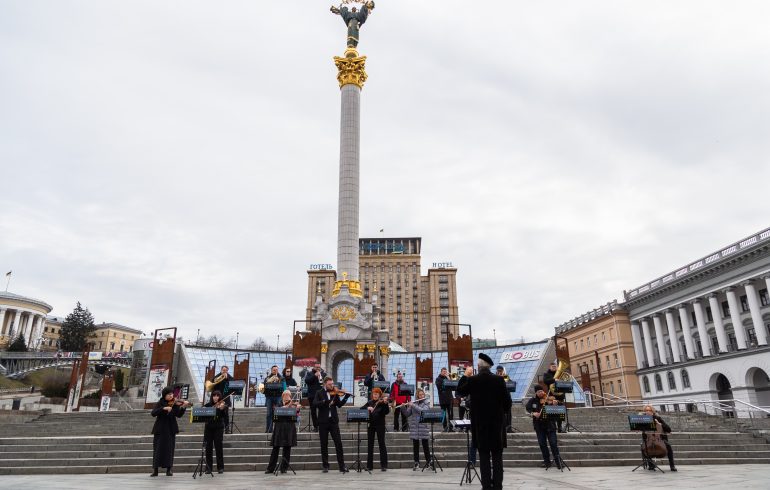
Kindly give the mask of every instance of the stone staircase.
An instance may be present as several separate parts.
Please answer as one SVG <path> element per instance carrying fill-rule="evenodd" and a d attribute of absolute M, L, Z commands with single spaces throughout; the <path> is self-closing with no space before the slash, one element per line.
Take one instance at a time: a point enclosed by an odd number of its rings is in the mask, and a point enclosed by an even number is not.
<path fill-rule="evenodd" d="M 125 412 L 50 414 L 25 422 L 0 424 L 0 474 L 120 473 L 145 472 L 151 467 L 152 438 L 149 434 L 153 419 L 147 410 Z M 764 438 L 755 438 L 750 433 L 736 433 L 734 422 L 698 414 L 671 413 L 663 415 L 675 431 L 670 437 L 678 464 L 707 464 L 770 463 L 770 446 Z M 570 421 L 581 431 L 558 435 L 563 458 L 572 466 L 638 465 L 640 435 L 627 430 L 627 409 L 621 408 L 575 409 L 570 411 Z M 236 422 L 241 432 L 225 436 L 226 468 L 231 471 L 262 471 L 266 466 L 270 451 L 269 435 L 264 433 L 264 408 L 237 410 Z M 540 461 L 540 453 L 530 420 L 519 405 L 514 410 L 514 426 L 523 432 L 509 435 L 504 457 L 506 466 L 537 466 Z M 200 455 L 203 424 L 192 424 L 182 417 L 177 444 L 175 469 L 179 472 L 192 472 Z M 466 436 L 461 433 L 443 433 L 436 425 L 436 453 L 443 467 L 462 467 L 466 460 Z M 296 470 L 321 470 L 318 434 L 304 432 L 299 434 L 298 447 L 292 451 L 292 464 Z M 412 446 L 407 434 L 390 432 L 387 436 L 390 464 L 394 468 L 409 468 L 412 463 Z M 356 424 L 341 423 L 347 464 L 352 466 L 356 452 Z M 365 458 L 365 427 L 361 448 Z M 330 448 L 330 460 L 335 469 L 333 448 Z M 375 450 L 375 466 L 379 465 Z"/>

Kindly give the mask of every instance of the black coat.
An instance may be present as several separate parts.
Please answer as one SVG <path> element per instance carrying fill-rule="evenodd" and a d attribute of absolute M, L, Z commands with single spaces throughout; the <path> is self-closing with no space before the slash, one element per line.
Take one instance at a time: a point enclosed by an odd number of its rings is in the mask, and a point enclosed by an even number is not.
<path fill-rule="evenodd" d="M 375 409 L 370 413 L 369 418 L 368 427 L 385 427 L 386 423 L 385 418 L 390 411 L 389 405 L 386 403 L 379 403 L 379 406 L 374 400 L 370 400 L 360 408 L 365 409 L 376 405 Z"/>
<path fill-rule="evenodd" d="M 435 379 L 435 385 L 438 391 L 439 395 L 439 405 L 451 405 L 453 402 L 453 398 L 452 389 L 450 388 L 444 389 L 444 382 L 450 378 L 440 375 Z"/>
<path fill-rule="evenodd" d="M 317 392 L 313 400 L 313 405 L 317 410 L 317 419 L 319 424 L 339 423 L 337 408 L 344 406 L 350 395 L 348 393 L 341 399 L 336 395 L 329 400 L 327 398 L 325 389 L 321 391 Z"/>
<path fill-rule="evenodd" d="M 672 432 L 671 427 L 658 415 L 656 414 L 652 416 L 655 421 L 660 423 L 662 428 L 663 434 L 661 434 L 661 440 L 668 441 L 668 434 Z M 643 432 L 642 435 L 645 442 L 647 438 L 647 432 Z"/>
<path fill-rule="evenodd" d="M 212 391 L 220 391 L 224 398 L 228 394 L 229 390 L 229 384 L 233 379 L 232 375 L 227 374 L 226 378 L 221 381 L 213 386 Z M 225 403 L 228 407 L 232 405 L 232 397 L 228 397 L 230 398 L 225 398 Z"/>
<path fill-rule="evenodd" d="M 177 420 L 178 418 L 182 417 L 186 409 L 175 404 L 170 412 L 166 412 L 163 408 L 168 406 L 168 402 L 162 400 L 157 402 L 151 413 L 155 420 L 151 433 L 153 434 L 176 435 L 179 431 Z"/>
<path fill-rule="evenodd" d="M 297 430 L 295 422 L 283 420 L 279 420 L 274 422 L 271 440 L 271 446 L 274 447 L 297 446 Z"/>
<path fill-rule="evenodd" d="M 219 430 L 225 428 L 224 419 L 227 415 L 227 408 L 222 409 L 216 408 L 216 416 L 205 424 L 205 429 L 210 431 L 211 430 Z M 210 400 L 203 406 L 210 407 L 214 406 L 214 402 Z"/>
<path fill-rule="evenodd" d="M 367 374 L 364 381 L 364 385 L 368 388 L 370 394 L 373 388 L 373 382 L 376 381 L 385 381 L 385 377 L 379 372 L 381 371 L 377 371 L 376 380 L 374 378 L 371 372 Z"/>
<path fill-rule="evenodd" d="M 316 375 L 315 369 L 311 369 L 307 374 L 305 378 L 305 385 L 307 386 L 308 400 L 314 401 L 316 395 L 322 388 L 321 382 Z M 322 379 L 326 377 L 326 373 L 321 369 L 321 377 Z"/>
<path fill-rule="evenodd" d="M 510 395 L 506 388 L 503 378 L 492 373 L 487 369 L 474 376 L 465 376 L 460 380 L 456 393 L 461 396 L 470 395 L 473 399 L 473 408 L 471 412 L 471 429 L 474 443 L 477 448 L 485 450 L 498 451 L 508 446 L 505 430 L 505 413 L 512 407 Z"/>
<path fill-rule="evenodd" d="M 297 386 L 296 378 L 295 380 L 293 376 L 291 377 L 284 377 L 283 379 L 286 386 Z"/>
<path fill-rule="evenodd" d="M 534 430 L 544 430 L 546 431 L 555 430 L 554 421 L 552 420 L 545 420 L 541 417 L 536 418 L 532 416 Z M 543 405 L 540 398 L 534 396 L 528 400 L 525 407 L 528 413 L 532 414 L 533 413 L 541 412 Z"/>

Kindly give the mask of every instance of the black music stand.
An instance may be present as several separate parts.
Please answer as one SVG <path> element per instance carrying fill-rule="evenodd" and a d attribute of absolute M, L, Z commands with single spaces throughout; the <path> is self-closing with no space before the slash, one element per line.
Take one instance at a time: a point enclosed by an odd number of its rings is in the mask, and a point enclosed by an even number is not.
<path fill-rule="evenodd" d="M 645 449 L 644 439 L 646 431 L 656 432 L 657 427 L 652 416 L 644 415 L 628 415 L 629 427 L 631 431 L 638 431 L 642 433 L 642 445 L 641 443 L 642 460 L 640 464 L 635 467 L 632 471 L 633 472 L 642 467 L 647 470 L 665 472 L 653 461 L 652 457 L 648 456 Z"/>
<path fill-rule="evenodd" d="M 568 412 L 566 406 L 560 405 L 543 405 L 543 420 L 565 420 Z M 558 455 L 554 455 L 554 462 L 556 465 L 562 472 L 565 467 L 571 472 L 571 468 L 561 457 L 560 451 Z M 546 471 L 550 468 L 546 467 Z"/>
<path fill-rule="evenodd" d="M 390 393 L 390 389 L 391 383 L 387 381 L 381 381 L 377 380 L 372 382 L 372 390 L 375 388 L 379 388 L 381 389 L 383 393 Z"/>
<path fill-rule="evenodd" d="M 442 409 L 429 408 L 420 412 L 419 423 L 430 423 L 431 432 L 430 447 L 430 461 L 427 460 L 421 471 L 423 471 L 430 466 L 434 473 L 437 473 L 436 468 L 437 466 L 443 473 L 443 469 L 435 455 L 434 423 L 441 423 L 445 414 Z"/>
<path fill-rule="evenodd" d="M 243 380 L 231 380 L 228 384 L 228 395 L 232 397 L 237 396 L 243 397 L 243 391 L 246 386 L 246 382 Z M 229 433 L 232 434 L 234 427 L 240 433 L 242 433 L 239 428 L 235 423 L 236 407 L 233 399 L 233 402 L 231 406 L 232 410 L 232 416 L 229 420 L 230 424 L 229 428 Z"/>
<path fill-rule="evenodd" d="M 347 423 L 353 422 L 357 423 L 357 457 L 350 469 L 354 470 L 359 473 L 365 470 L 371 475 L 371 470 L 363 464 L 360 455 L 360 444 L 361 440 L 360 435 L 360 427 L 362 422 L 367 422 L 369 419 L 369 413 L 368 409 L 349 409 L 347 412 Z"/>
<path fill-rule="evenodd" d="M 506 390 L 510 393 L 515 393 L 517 386 L 517 381 L 510 380 L 505 382 Z M 511 423 L 508 427 L 511 433 L 521 433 L 521 431 L 513 427 L 513 420 L 511 415 Z M 511 413 L 511 409 L 509 409 L 509 416 Z"/>
<path fill-rule="evenodd" d="M 216 416 L 216 407 L 198 407 L 191 409 L 190 419 L 192 423 L 206 423 L 211 420 Z M 208 467 L 205 461 L 206 438 L 204 428 L 204 433 L 202 441 L 200 457 L 192 476 L 195 480 L 198 475 L 203 476 L 204 474 L 204 465 L 212 478 L 214 476 L 212 469 Z"/>
<path fill-rule="evenodd" d="M 452 425 L 459 431 L 464 431 L 466 434 L 466 459 L 467 457 L 465 468 L 459 484 L 461 487 L 464 483 L 471 484 L 474 477 L 480 481 L 480 477 L 475 465 L 471 460 L 470 453 L 471 449 L 470 436 L 471 425 L 470 420 L 465 419 L 451 420 Z"/>
<path fill-rule="evenodd" d="M 565 393 L 573 393 L 573 385 L 572 381 L 555 381 L 554 391 Z M 564 417 L 565 425 L 565 432 L 575 431 L 573 432 L 583 433 L 569 422 L 569 411 L 567 410 Z"/>
<path fill-rule="evenodd" d="M 313 401 L 308 398 L 308 388 L 304 380 L 304 376 L 302 376 L 301 395 L 302 399 L 308 399 L 308 407 L 311 411 Z M 300 428 L 300 432 L 312 432 L 313 427 L 312 422 L 312 417 L 309 412 L 307 415 L 307 421 L 305 426 Z M 300 403 L 301 406 L 301 399 Z"/>

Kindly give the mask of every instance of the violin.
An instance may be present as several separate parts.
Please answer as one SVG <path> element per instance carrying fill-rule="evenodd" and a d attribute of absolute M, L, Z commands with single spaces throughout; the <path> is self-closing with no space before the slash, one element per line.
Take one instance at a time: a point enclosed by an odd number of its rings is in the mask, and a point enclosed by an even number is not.
<path fill-rule="evenodd" d="M 185 407 L 192 404 L 189 401 L 185 400 L 179 400 L 175 398 L 171 398 L 173 399 L 167 401 L 167 405 L 168 407 L 172 407 L 176 405 Z"/>
<path fill-rule="evenodd" d="M 351 395 L 352 394 L 335 386 L 332 390 L 328 391 L 330 397 L 331 396 Z"/>

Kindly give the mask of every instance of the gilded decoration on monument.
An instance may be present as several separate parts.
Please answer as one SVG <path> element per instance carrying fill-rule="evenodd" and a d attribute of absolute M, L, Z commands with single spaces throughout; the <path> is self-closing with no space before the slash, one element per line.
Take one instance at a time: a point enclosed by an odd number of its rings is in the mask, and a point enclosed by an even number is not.
<path fill-rule="evenodd" d="M 321 346 L 321 353 L 325 353 L 324 354 L 328 352 L 328 344 L 324 343 Z"/>
<path fill-rule="evenodd" d="M 342 321 L 347 321 L 355 319 L 357 314 L 355 309 L 351 307 L 347 306 L 335 306 L 331 311 L 331 318 Z"/>
<path fill-rule="evenodd" d="M 356 49 L 348 48 L 345 53 L 345 57 L 334 57 L 334 62 L 338 69 L 338 74 L 337 78 L 341 89 L 346 84 L 352 84 L 362 88 L 367 78 L 365 67 L 366 56 L 359 56 Z"/>
<path fill-rule="evenodd" d="M 363 295 L 360 282 L 356 280 L 347 280 L 347 273 L 343 271 L 343 280 L 335 282 L 334 287 L 332 293 L 332 297 L 337 297 L 340 293 L 342 286 L 347 286 L 350 296 L 361 298 Z"/>
<path fill-rule="evenodd" d="M 384 356 L 385 356 L 389 355 L 391 351 L 389 346 L 380 346 L 379 348 L 380 350 L 380 354 Z"/>

